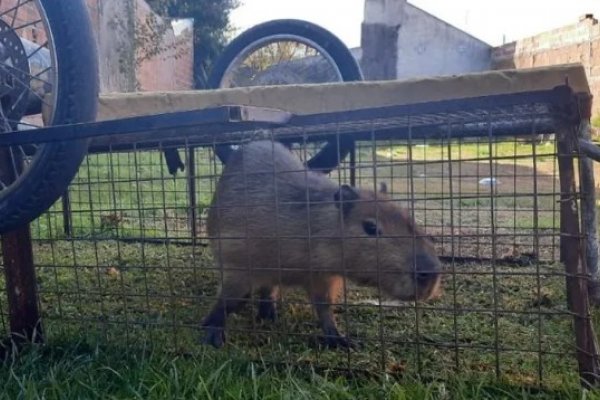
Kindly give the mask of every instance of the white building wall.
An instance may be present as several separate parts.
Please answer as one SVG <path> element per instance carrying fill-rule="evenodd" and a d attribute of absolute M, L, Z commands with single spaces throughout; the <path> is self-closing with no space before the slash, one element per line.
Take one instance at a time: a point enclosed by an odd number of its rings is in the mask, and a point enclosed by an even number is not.
<path fill-rule="evenodd" d="M 361 46 L 363 55 L 361 63 L 367 79 L 398 79 L 425 76 L 449 75 L 470 72 L 490 70 L 491 46 L 455 27 L 412 5 L 405 0 L 365 0 L 365 16 L 363 24 Z"/>

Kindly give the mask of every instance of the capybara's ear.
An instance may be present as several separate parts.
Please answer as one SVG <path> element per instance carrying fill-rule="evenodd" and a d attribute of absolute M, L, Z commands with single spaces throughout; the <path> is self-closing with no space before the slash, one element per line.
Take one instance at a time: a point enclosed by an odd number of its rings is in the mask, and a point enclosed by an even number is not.
<path fill-rule="evenodd" d="M 386 194 L 388 193 L 388 189 L 387 184 L 386 182 L 380 182 L 380 193 Z"/>
<path fill-rule="evenodd" d="M 339 210 L 341 208 L 344 216 L 347 216 L 353 207 L 353 201 L 359 200 L 359 194 L 355 189 L 348 185 L 344 184 L 345 185 L 341 185 L 340 189 L 335 193 L 334 198 L 336 206 Z"/>

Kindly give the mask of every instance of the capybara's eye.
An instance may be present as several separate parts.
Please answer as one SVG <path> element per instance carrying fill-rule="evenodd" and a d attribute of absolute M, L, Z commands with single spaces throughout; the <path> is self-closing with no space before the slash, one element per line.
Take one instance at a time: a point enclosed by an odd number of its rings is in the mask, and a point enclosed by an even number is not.
<path fill-rule="evenodd" d="M 381 231 L 374 220 L 367 220 L 363 221 L 363 230 L 370 236 L 377 236 L 381 235 Z"/>

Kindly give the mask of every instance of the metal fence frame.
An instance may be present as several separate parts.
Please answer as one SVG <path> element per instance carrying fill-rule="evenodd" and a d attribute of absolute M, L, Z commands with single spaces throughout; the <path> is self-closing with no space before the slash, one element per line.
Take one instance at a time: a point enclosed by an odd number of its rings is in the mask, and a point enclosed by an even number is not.
<path fill-rule="evenodd" d="M 197 160 L 193 149 L 262 138 L 275 138 L 280 141 L 305 144 L 322 140 L 334 129 L 337 134 L 350 134 L 357 142 L 393 140 L 422 141 L 447 140 L 450 131 L 453 139 L 482 138 L 490 143 L 497 138 L 536 134 L 556 134 L 560 187 L 560 261 L 565 265 L 568 308 L 573 317 L 577 351 L 576 355 L 582 382 L 585 386 L 596 384 L 600 369 L 598 347 L 590 318 L 590 300 L 597 295 L 595 281 L 590 281 L 598 272 L 598 254 L 593 170 L 583 152 L 593 157 L 594 147 L 588 148 L 591 97 L 572 92 L 568 85 L 561 85 L 552 90 L 519 93 L 311 115 L 299 116 L 279 110 L 242 106 L 230 106 L 211 109 L 131 118 L 70 126 L 57 126 L 19 133 L 0 135 L 0 146 L 90 138 L 90 154 L 185 147 L 189 203 L 189 219 L 198 220 L 196 192 L 194 177 Z M 43 340 L 30 232 L 28 225 L 2 237 L 2 249 L 7 286 L 8 316 L 12 340 Z M 64 232 L 67 237 L 73 234 L 71 199 L 66 195 L 63 201 Z M 350 182 L 355 183 L 360 162 L 355 150 L 349 159 Z M 192 222 L 190 234 L 195 244 L 199 234 L 197 224 Z M 574 167 L 575 159 L 580 159 L 579 170 Z M 448 130 L 449 126 L 461 126 L 460 130 Z M 580 185 L 579 190 L 576 185 L 578 174 Z"/>

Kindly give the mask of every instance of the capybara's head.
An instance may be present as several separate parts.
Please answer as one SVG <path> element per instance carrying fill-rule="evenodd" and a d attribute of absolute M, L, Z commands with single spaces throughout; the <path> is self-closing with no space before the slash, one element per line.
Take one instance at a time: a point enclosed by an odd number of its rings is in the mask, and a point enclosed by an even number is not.
<path fill-rule="evenodd" d="M 441 293 L 440 277 L 441 265 L 430 237 L 426 235 L 416 226 L 407 210 L 400 207 L 388 196 L 386 184 L 382 184 L 378 192 L 354 188 L 343 184 L 335 195 L 336 204 L 343 217 L 344 261 L 349 276 L 353 276 L 357 281 L 378 286 L 389 296 L 401 300 L 427 300 Z"/>

